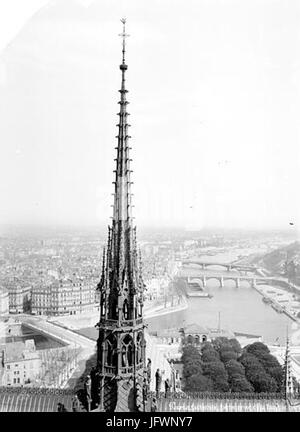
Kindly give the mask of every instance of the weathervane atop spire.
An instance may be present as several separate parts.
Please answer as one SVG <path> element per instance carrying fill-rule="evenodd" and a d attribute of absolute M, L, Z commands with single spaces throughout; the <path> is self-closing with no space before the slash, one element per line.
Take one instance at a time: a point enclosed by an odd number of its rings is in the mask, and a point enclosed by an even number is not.
<path fill-rule="evenodd" d="M 130 35 L 126 33 L 125 24 L 126 26 L 126 18 L 123 18 L 119 21 L 121 21 L 123 25 L 123 32 L 120 34 L 118 35 L 121 36 L 123 39 L 123 47 L 122 54 L 123 52 L 122 64 L 125 65 L 125 45 L 126 37 L 129 37 Z"/>

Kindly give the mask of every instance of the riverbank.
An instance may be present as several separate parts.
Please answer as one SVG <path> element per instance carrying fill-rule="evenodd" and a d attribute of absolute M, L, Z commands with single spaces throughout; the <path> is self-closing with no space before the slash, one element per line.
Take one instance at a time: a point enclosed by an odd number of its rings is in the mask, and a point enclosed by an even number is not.
<path fill-rule="evenodd" d="M 300 310 L 300 304 L 295 295 L 285 290 L 285 289 L 273 286 L 263 286 L 257 287 L 257 286 L 253 288 L 255 288 L 257 292 L 261 294 L 265 303 L 270 305 L 276 312 L 280 313 L 284 313 L 291 319 L 298 324 L 300 323 L 299 317 L 298 319 L 297 316 Z"/>
<path fill-rule="evenodd" d="M 174 302 L 173 305 L 169 298 L 165 304 L 164 298 L 158 301 L 156 300 L 153 306 L 150 304 L 147 305 L 144 310 L 144 319 L 147 319 L 182 311 L 188 308 L 188 304 L 186 299 L 184 295 L 179 297 L 174 297 Z M 90 313 L 77 315 L 72 315 L 58 317 L 58 316 L 48 318 L 48 322 L 52 323 L 71 330 L 78 330 L 82 328 L 94 327 L 99 320 L 99 312 Z M 174 304 L 176 300 L 178 304 Z"/>
<path fill-rule="evenodd" d="M 143 318 L 148 319 L 156 317 L 186 310 L 188 308 L 188 304 L 187 300 L 185 296 L 182 296 L 179 304 L 172 306 L 173 305 L 160 306 L 157 308 L 155 308 L 146 312 L 145 313 Z"/>

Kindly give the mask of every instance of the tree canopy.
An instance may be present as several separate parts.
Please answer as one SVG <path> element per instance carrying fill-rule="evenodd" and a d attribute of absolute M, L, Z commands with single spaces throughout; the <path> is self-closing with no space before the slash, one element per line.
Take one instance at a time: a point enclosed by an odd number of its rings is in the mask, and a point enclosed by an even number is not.
<path fill-rule="evenodd" d="M 270 352 L 269 348 L 265 344 L 258 342 L 248 345 L 243 350 L 236 339 L 229 339 L 222 337 L 218 337 L 212 342 L 206 342 L 197 348 L 191 345 L 184 347 L 182 355 L 183 371 L 183 377 L 185 381 L 185 390 L 195 391 L 240 392 L 281 392 L 283 381 L 283 370 L 278 361 Z"/>

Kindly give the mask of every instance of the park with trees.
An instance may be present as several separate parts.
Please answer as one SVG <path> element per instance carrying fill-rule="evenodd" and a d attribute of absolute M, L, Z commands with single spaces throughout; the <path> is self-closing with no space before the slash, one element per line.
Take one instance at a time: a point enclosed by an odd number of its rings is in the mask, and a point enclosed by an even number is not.
<path fill-rule="evenodd" d="M 284 372 L 282 367 L 277 360 L 270 352 L 268 347 L 259 341 L 246 346 L 242 349 L 239 343 L 236 339 L 228 339 L 223 337 L 219 337 L 211 342 L 204 342 L 200 347 L 188 344 L 183 347 L 181 360 L 183 367 L 182 371 L 183 377 L 183 391 L 210 392 L 268 393 L 278 393 L 283 390 L 284 376 Z"/>

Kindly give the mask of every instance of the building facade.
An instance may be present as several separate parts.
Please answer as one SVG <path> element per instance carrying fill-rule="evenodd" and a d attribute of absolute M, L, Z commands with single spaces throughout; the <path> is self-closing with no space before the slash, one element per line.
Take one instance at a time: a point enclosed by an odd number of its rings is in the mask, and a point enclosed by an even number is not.
<path fill-rule="evenodd" d="M 8 291 L 9 297 L 9 313 L 18 314 L 26 312 L 30 312 L 31 306 L 31 297 L 32 287 L 28 285 L 28 286 L 25 285 L 20 281 L 16 279 L 11 280 L 6 282 L 5 286 Z"/>
<path fill-rule="evenodd" d="M 24 342 L 15 342 L 9 343 L 2 347 L 1 352 L 1 385 L 10 387 L 29 386 L 33 384 L 40 371 L 41 361 L 33 340 L 28 340 Z"/>
<path fill-rule="evenodd" d="M 9 313 L 9 294 L 7 289 L 5 288 L 0 287 L 0 315 L 5 315 Z"/>
<path fill-rule="evenodd" d="M 79 279 L 74 280 L 57 280 L 45 286 L 35 287 L 32 292 L 32 304 L 31 306 L 32 314 L 53 316 L 58 315 L 73 315 L 90 312 L 94 312 L 97 308 L 99 311 L 99 302 L 97 302 L 99 295 L 96 290 L 94 285 L 86 282 L 85 280 Z"/>
<path fill-rule="evenodd" d="M 193 323 L 194 324 L 190 324 L 179 330 L 181 334 L 182 341 L 182 345 L 188 345 L 199 346 L 203 343 L 211 340 L 210 336 L 210 332 L 207 328 L 197 324 Z"/>
<path fill-rule="evenodd" d="M 145 295 L 147 299 L 151 300 L 163 298 L 167 295 L 169 294 L 169 281 L 170 280 L 165 277 L 160 277 L 162 278 L 153 278 L 149 279 L 145 282 L 147 289 Z"/>

